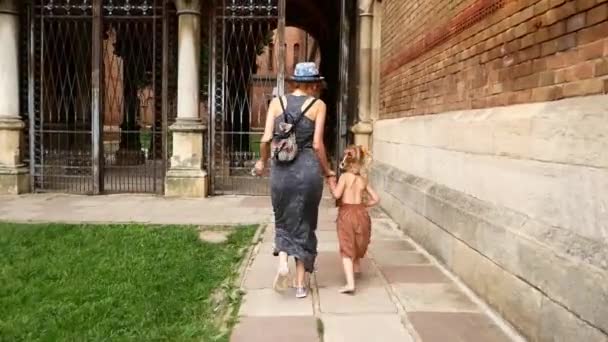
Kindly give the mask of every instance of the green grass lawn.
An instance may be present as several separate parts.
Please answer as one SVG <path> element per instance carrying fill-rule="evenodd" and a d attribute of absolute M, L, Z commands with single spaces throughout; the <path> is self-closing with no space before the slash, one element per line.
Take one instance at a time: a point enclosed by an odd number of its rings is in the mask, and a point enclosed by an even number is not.
<path fill-rule="evenodd" d="M 216 245 L 199 242 L 197 229 L 186 227 L 150 227 L 138 225 L 114 225 L 104 226 L 51 224 L 29 225 L 0 223 L 0 341 L 213 341 L 218 340 L 217 316 L 209 300 L 211 295 L 236 274 L 237 267 L 255 232 L 255 227 L 245 227 L 234 230 L 226 243 Z"/>

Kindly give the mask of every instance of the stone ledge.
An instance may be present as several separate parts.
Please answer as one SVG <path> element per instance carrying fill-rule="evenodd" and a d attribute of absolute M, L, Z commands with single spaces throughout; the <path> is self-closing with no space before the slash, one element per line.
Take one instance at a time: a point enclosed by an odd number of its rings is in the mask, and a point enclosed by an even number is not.
<path fill-rule="evenodd" d="M 387 143 L 414 146 L 423 146 L 452 151 L 558 163 L 604 168 L 608 168 L 608 154 L 604 152 L 608 147 L 608 137 L 605 133 L 605 128 L 608 124 L 608 95 L 597 95 L 545 102 L 481 109 L 447 112 L 443 113 L 377 121 L 374 126 L 375 140 Z"/>
<path fill-rule="evenodd" d="M 25 128 L 25 125 L 23 121 L 18 117 L 1 117 L 0 115 L 0 130 L 21 130 Z"/>
<path fill-rule="evenodd" d="M 446 150 L 432 147 L 387 143 L 374 138 L 374 159 L 387 164 L 406 173 L 430 179 L 449 188 L 531 217 L 552 226 L 559 227 L 569 230 L 575 234 L 595 240 L 604 240 L 608 245 L 608 213 L 606 209 L 608 202 L 608 169 L 599 169 L 575 165 L 542 162 L 530 160 Z M 382 135 L 382 132 L 375 132 L 374 136 Z M 485 144 L 482 138 L 478 144 Z"/>
<path fill-rule="evenodd" d="M 511 231 L 516 234 L 528 239 L 532 239 L 545 245 L 556 253 L 572 259 L 573 262 L 584 262 L 608 272 L 608 247 L 605 243 L 578 235 L 568 230 L 547 225 L 511 210 L 497 206 L 435 183 L 429 180 L 407 174 L 390 166 L 376 162 L 375 164 L 387 170 L 386 177 L 395 185 L 388 189 L 389 192 L 406 195 L 415 210 L 420 213 L 430 210 L 427 195 L 445 203 L 442 207 L 448 206 L 455 210 L 466 213 L 488 224 L 500 224 L 503 228 Z M 463 240 L 470 240 L 471 236 L 460 236 L 467 231 L 459 230 L 454 233 Z M 454 220 L 443 222 L 446 224 L 453 223 Z M 438 215 L 442 213 L 434 213 Z"/>
<path fill-rule="evenodd" d="M 29 169 L 26 168 L 25 165 L 18 165 L 14 167 L 7 167 L 0 165 L 0 175 L 20 175 L 29 174 Z"/>
<path fill-rule="evenodd" d="M 373 183 L 388 199 L 388 204 L 383 197 L 383 206 L 404 229 L 456 273 L 470 286 L 486 299 L 493 296 L 492 290 L 483 292 L 484 284 L 480 277 L 467 276 L 462 268 L 455 267 L 459 257 L 454 245 L 460 244 L 477 253 L 477 257 L 487 260 L 510 276 L 521 280 L 524 288 L 536 291 L 580 321 L 580 326 L 599 331 L 608 331 L 608 322 L 603 318 L 608 317 L 608 291 L 607 252 L 604 244 L 577 236 L 555 227 L 549 227 L 520 214 L 476 199 L 427 180 L 406 174 L 387 165 L 376 162 L 372 172 Z M 525 310 L 522 304 L 511 310 L 506 306 L 509 312 L 504 315 L 528 336 L 537 336 L 522 321 L 512 318 L 520 314 L 516 310 Z"/>
<path fill-rule="evenodd" d="M 167 173 L 167 177 L 170 178 L 202 178 L 207 176 L 207 175 L 206 171 L 200 169 L 184 168 L 171 168 Z"/>

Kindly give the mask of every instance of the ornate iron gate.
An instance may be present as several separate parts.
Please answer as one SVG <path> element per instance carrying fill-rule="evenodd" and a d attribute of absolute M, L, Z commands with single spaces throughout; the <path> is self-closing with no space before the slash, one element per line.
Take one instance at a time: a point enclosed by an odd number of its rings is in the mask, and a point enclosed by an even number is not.
<path fill-rule="evenodd" d="M 174 89 L 171 85 L 169 74 L 175 72 L 175 57 L 170 42 L 176 41 L 175 16 L 167 0 L 33 0 L 30 7 L 29 54 L 29 104 L 30 164 L 34 191 L 59 191 L 81 193 L 120 192 L 162 193 L 167 156 L 167 120 L 173 111 L 168 102 Z"/>
<path fill-rule="evenodd" d="M 50 1 L 33 1 L 31 20 L 29 69 L 30 129 L 30 164 L 34 190 L 57 190 L 82 193 L 91 193 L 95 191 L 95 182 L 93 176 L 92 144 L 93 140 L 91 107 L 92 47 L 91 43 L 93 17 L 92 8 L 81 1 L 82 8 L 71 8 L 77 4 L 57 3 Z"/>
<path fill-rule="evenodd" d="M 267 178 L 252 177 L 250 172 L 259 155 L 259 142 L 262 135 L 267 107 L 273 96 L 283 93 L 284 73 L 284 46 L 285 0 L 216 0 L 211 36 L 212 40 L 211 82 L 213 89 L 211 99 L 211 149 L 212 189 L 215 194 L 231 194 L 264 195 L 269 193 Z M 270 58 L 266 61 L 257 60 L 264 53 Z"/>

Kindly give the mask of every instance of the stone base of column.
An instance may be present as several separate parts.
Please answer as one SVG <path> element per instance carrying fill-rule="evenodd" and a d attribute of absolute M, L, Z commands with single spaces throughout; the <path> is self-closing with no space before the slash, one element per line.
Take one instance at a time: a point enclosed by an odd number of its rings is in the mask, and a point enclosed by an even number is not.
<path fill-rule="evenodd" d="M 359 122 L 351 128 L 351 132 L 354 134 L 354 141 L 355 145 L 359 145 L 364 147 L 370 150 L 371 144 L 371 137 L 373 130 L 373 126 L 371 122 Z"/>
<path fill-rule="evenodd" d="M 204 133 L 207 128 L 197 120 L 178 120 L 171 128 L 173 139 L 173 153 L 171 159 L 171 166 L 165 178 L 165 195 L 177 197 L 204 197 L 208 196 L 208 180 L 207 173 L 202 169 Z"/>
<path fill-rule="evenodd" d="M 14 195 L 19 194 L 26 193 L 30 192 L 30 183 L 29 170 L 24 167 L 12 168 L 0 167 L 0 195 Z"/>
<path fill-rule="evenodd" d="M 206 172 L 199 170 L 178 170 L 172 169 L 167 172 L 165 183 L 165 196 L 170 197 L 208 197 L 208 178 Z"/>
<path fill-rule="evenodd" d="M 17 117 L 10 117 L 8 118 L 0 118 L 0 194 L 18 194 L 30 191 L 29 182 L 29 171 L 21 162 L 21 135 L 25 124 Z"/>

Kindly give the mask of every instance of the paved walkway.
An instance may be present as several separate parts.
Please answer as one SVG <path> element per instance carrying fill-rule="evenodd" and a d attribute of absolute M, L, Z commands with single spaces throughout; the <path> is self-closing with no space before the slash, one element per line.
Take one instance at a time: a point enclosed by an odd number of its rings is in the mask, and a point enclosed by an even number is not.
<path fill-rule="evenodd" d="M 56 194 L 29 194 L 18 196 L 0 196 L 0 221 L 27 222 L 98 223 L 118 223 L 174 224 L 217 225 L 252 224 L 267 223 L 271 218 L 271 211 L 268 198 L 262 197 L 249 197 L 223 196 L 199 199 L 166 198 L 161 196 L 145 195 L 115 195 L 91 196 Z"/>
<path fill-rule="evenodd" d="M 364 273 L 358 283 L 358 291 L 354 296 L 338 294 L 337 289 L 344 284 L 334 224 L 336 209 L 325 206 L 321 211 L 318 235 L 320 241 L 317 271 L 311 279 L 312 296 L 302 300 L 295 299 L 293 289 L 285 294 L 277 294 L 271 289 L 277 261 L 271 254 L 273 232 L 272 225 L 268 227 L 244 278 L 242 286 L 246 292 L 240 312 L 240 320 L 231 337 L 231 342 L 285 341 L 296 342 L 310 342 L 314 341 L 333 342 L 407 341 L 440 342 L 458 341 L 465 342 L 501 342 L 521 340 L 509 327 L 491 314 L 487 308 L 459 284 L 422 250 L 399 232 L 389 218 L 378 212 L 374 212 L 372 239 L 369 255 L 362 264 Z"/>

